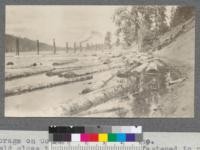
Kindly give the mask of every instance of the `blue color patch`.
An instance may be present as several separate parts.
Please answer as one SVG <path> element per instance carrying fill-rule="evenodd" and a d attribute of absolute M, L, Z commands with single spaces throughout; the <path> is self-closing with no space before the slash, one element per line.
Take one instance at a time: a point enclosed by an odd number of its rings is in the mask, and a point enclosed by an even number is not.
<path fill-rule="evenodd" d="M 135 140 L 135 134 L 126 134 L 126 142 L 134 142 Z"/>
<path fill-rule="evenodd" d="M 126 134 L 118 133 L 120 134 L 117 134 L 116 138 L 117 140 L 117 142 L 126 142 Z"/>

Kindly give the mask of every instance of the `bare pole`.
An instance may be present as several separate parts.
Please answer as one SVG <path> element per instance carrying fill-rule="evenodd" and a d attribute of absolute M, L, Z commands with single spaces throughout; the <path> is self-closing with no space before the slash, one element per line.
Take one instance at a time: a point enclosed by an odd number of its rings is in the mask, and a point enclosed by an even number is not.
<path fill-rule="evenodd" d="M 39 40 L 37 40 L 37 55 L 39 55 L 39 50 L 40 52 L 39 45 Z"/>
<path fill-rule="evenodd" d="M 94 46 L 92 42 L 90 45 L 91 45 L 91 49 L 93 50 Z"/>
<path fill-rule="evenodd" d="M 53 39 L 53 44 L 54 50 L 54 54 L 56 54 L 56 46 L 55 39 Z"/>
<path fill-rule="evenodd" d="M 82 45 L 81 41 L 79 45 L 80 47 L 80 51 L 82 51 Z"/>
<path fill-rule="evenodd" d="M 66 42 L 66 52 L 67 54 L 69 50 L 68 43 L 69 42 Z"/>
<path fill-rule="evenodd" d="M 74 52 L 76 52 L 76 42 L 74 42 Z"/>
<path fill-rule="evenodd" d="M 90 48 L 90 47 L 89 43 L 87 43 L 86 48 L 88 51 Z"/>
<path fill-rule="evenodd" d="M 96 45 L 95 43 L 95 49 L 97 52 L 98 47 L 97 43 Z"/>
<path fill-rule="evenodd" d="M 16 38 L 16 55 L 19 56 L 19 38 Z"/>

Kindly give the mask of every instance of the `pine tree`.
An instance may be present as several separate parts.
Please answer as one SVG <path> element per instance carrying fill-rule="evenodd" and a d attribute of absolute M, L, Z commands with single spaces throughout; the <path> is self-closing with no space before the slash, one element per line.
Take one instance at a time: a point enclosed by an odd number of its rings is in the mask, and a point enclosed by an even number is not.
<path fill-rule="evenodd" d="M 138 45 L 138 49 L 141 50 L 145 43 L 144 40 L 148 42 L 148 41 L 152 41 L 153 38 L 157 37 L 157 35 L 161 34 L 167 31 L 168 30 L 168 26 L 166 22 L 166 13 L 165 15 L 166 10 L 164 6 L 132 6 L 130 10 L 128 7 L 124 7 L 117 9 L 114 15 L 113 19 L 117 27 L 118 27 L 117 31 L 117 35 L 118 37 L 120 33 L 122 36 L 123 41 L 125 42 L 127 46 L 131 46 L 134 42 L 135 41 Z"/>

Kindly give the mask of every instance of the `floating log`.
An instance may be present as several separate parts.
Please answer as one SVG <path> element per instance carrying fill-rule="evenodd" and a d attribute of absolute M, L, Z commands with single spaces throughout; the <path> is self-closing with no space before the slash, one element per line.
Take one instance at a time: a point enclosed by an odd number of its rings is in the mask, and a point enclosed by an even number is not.
<path fill-rule="evenodd" d="M 32 85 L 28 86 L 20 87 L 12 89 L 6 89 L 5 91 L 5 95 L 6 97 L 16 95 L 20 95 L 20 94 L 34 91 L 39 90 L 46 88 L 49 88 L 61 85 L 69 84 L 71 83 L 83 81 L 92 79 L 94 77 L 91 75 L 87 75 L 89 76 L 79 77 L 67 79 L 61 79 L 61 80 L 56 82 L 52 82 L 41 84 L 30 86 Z"/>

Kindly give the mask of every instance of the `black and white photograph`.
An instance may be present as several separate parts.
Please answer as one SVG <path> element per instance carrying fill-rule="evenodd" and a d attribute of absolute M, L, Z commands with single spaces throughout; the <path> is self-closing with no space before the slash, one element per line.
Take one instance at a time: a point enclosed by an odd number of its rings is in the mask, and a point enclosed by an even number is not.
<path fill-rule="evenodd" d="M 68 117 L 123 118 L 194 118 L 194 89 L 195 51 L 195 11 L 194 7 L 183 5 L 127 5 L 123 6 L 117 5 L 6 5 L 5 30 L 5 117 Z"/>

